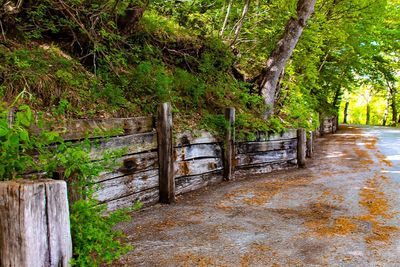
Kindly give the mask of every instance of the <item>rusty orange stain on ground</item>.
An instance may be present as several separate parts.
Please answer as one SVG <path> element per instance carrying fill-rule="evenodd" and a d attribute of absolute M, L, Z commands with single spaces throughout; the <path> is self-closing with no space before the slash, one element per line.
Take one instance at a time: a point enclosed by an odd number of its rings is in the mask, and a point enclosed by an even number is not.
<path fill-rule="evenodd" d="M 378 152 L 377 151 L 376 156 L 379 160 L 381 164 L 385 164 L 388 167 L 392 167 L 393 165 L 393 163 L 391 161 L 387 160 L 385 156 Z"/>
<path fill-rule="evenodd" d="M 216 258 L 212 258 L 208 256 L 201 255 L 195 254 L 191 252 L 185 252 L 187 253 L 177 254 L 175 256 L 175 260 L 180 263 L 179 264 L 178 266 L 186 267 L 197 266 L 201 267 L 210 266 L 227 266 L 222 264 L 217 264 Z"/>
<path fill-rule="evenodd" d="M 374 242 L 379 241 L 387 243 L 390 242 L 391 238 L 394 234 L 398 233 L 400 229 L 396 226 L 386 225 L 382 222 L 382 218 L 391 218 L 395 215 L 389 211 L 389 207 L 388 200 L 384 192 L 382 191 L 381 186 L 382 183 L 386 183 L 388 178 L 382 175 L 376 175 L 368 180 L 367 179 L 366 186 L 359 192 L 360 198 L 359 204 L 368 211 L 368 214 L 358 217 L 359 220 L 369 222 L 372 228 L 371 233 L 364 238 L 367 244 L 373 245 Z"/>
<path fill-rule="evenodd" d="M 308 185 L 313 178 L 309 178 L 299 178 L 287 180 L 266 182 L 258 184 L 257 187 L 249 189 L 237 189 L 230 193 L 224 195 L 224 198 L 230 202 L 239 203 L 237 202 L 242 202 L 248 205 L 260 206 L 266 204 L 273 197 L 281 191 L 293 187 Z M 226 204 L 223 202 L 216 206 L 224 209 L 228 208 Z"/>

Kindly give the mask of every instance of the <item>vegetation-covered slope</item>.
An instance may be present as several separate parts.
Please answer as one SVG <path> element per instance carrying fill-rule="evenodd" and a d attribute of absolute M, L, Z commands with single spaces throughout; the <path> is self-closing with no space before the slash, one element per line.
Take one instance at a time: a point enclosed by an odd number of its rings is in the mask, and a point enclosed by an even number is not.
<path fill-rule="evenodd" d="M 35 109 L 69 117 L 121 116 L 149 114 L 154 112 L 158 103 L 169 100 L 172 104 L 177 117 L 186 120 L 194 117 L 193 123 L 198 123 L 201 117 L 203 124 L 220 124 L 220 118 L 213 116 L 227 106 L 237 107 L 239 117 L 238 126 L 248 131 L 259 129 L 279 130 L 281 125 L 301 125 L 310 128 L 309 119 L 319 112 L 336 112 L 342 93 L 361 81 L 358 77 L 367 77 L 367 82 L 373 81 L 376 70 L 369 67 L 376 58 L 396 53 L 398 46 L 398 15 L 390 10 L 398 7 L 398 2 L 339 0 L 309 2 L 316 7 L 291 57 L 279 77 L 279 83 L 273 97 L 274 115 L 270 117 L 270 124 L 266 127 L 259 117 L 269 108 L 263 101 L 259 82 L 262 69 L 271 57 L 292 18 L 300 14 L 298 5 L 305 5 L 308 1 L 282 0 L 273 3 L 260 1 L 146 1 L 135 0 L 125 1 L 113 0 L 107 1 L 48 0 L 39 2 L 25 1 L 1 1 L 2 36 L 0 46 L 0 88 L 5 100 L 10 104 L 22 92 L 20 97 Z M 391 64 L 389 71 L 394 71 L 399 66 Z"/>

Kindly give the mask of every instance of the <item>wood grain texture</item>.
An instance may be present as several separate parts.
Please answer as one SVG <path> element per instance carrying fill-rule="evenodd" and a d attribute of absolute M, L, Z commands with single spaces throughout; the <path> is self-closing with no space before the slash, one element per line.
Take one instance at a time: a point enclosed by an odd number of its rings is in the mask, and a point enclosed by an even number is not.
<path fill-rule="evenodd" d="M 144 171 L 149 170 L 158 169 L 158 152 L 145 152 L 147 153 L 142 153 L 124 156 L 116 160 L 116 165 L 113 171 L 107 171 L 101 173 L 97 180 L 99 182 L 120 177 L 125 176 L 129 174 L 133 174 Z"/>
<path fill-rule="evenodd" d="M 261 142 L 278 140 L 293 139 L 297 137 L 297 130 L 295 129 L 287 129 L 286 132 L 279 134 L 270 133 L 262 132 L 258 132 L 254 141 L 255 142 Z M 238 141 L 244 142 L 247 140 L 239 140 Z"/>
<path fill-rule="evenodd" d="M 178 133 L 175 137 L 175 147 L 187 146 L 189 145 L 198 144 L 217 143 L 222 142 L 222 139 L 218 138 L 214 135 L 209 132 L 202 130 L 197 130 L 192 132 L 188 131 L 182 132 L 183 133 Z"/>
<path fill-rule="evenodd" d="M 140 172 L 104 181 L 98 184 L 99 188 L 95 193 L 96 199 L 103 203 L 129 195 L 145 190 L 158 187 L 159 185 L 159 176 L 158 169 L 151 170 Z"/>
<path fill-rule="evenodd" d="M 311 130 L 308 134 L 306 144 L 306 157 L 311 158 L 313 157 L 314 149 L 314 135 L 312 131 Z"/>
<path fill-rule="evenodd" d="M 3 182 L 0 183 L 0 266 L 36 267 L 37 266 L 68 266 L 69 261 L 72 256 L 72 246 L 69 221 L 69 211 L 67 197 L 67 190 L 65 181 L 43 180 L 36 181 L 20 180 L 15 181 Z"/>
<path fill-rule="evenodd" d="M 337 118 L 335 117 L 327 117 L 323 119 L 321 125 L 321 134 L 328 134 L 335 133 L 337 130 L 338 125 L 336 124 L 337 122 Z"/>
<path fill-rule="evenodd" d="M 277 140 L 261 142 L 242 142 L 237 144 L 237 154 L 258 153 L 266 152 L 276 150 L 280 150 L 291 149 L 296 148 L 297 144 L 297 139 L 288 139 L 284 140 Z"/>
<path fill-rule="evenodd" d="M 171 107 L 170 103 L 164 103 L 159 106 L 158 110 L 157 131 L 158 150 L 159 164 L 159 184 L 160 202 L 165 203 L 171 203 L 175 201 L 175 193 L 174 170 L 173 143 L 172 136 L 172 129 L 173 125 L 172 120 L 172 114 Z"/>
<path fill-rule="evenodd" d="M 63 125 L 53 126 L 49 126 L 47 130 L 58 132 L 64 140 L 80 140 L 86 138 L 97 138 L 107 136 L 118 136 L 127 135 L 150 132 L 153 130 L 153 117 L 132 117 L 130 118 L 112 118 L 90 119 L 73 120 Z M 31 132 L 38 133 L 42 130 L 37 127 L 32 127 Z"/>
<path fill-rule="evenodd" d="M 250 174 L 258 174 L 269 173 L 275 171 L 298 168 L 297 167 L 297 159 L 293 159 L 293 160 L 284 161 L 271 163 L 266 163 L 251 165 L 239 166 L 235 172 L 236 175 L 241 176 L 247 176 Z"/>
<path fill-rule="evenodd" d="M 222 170 L 223 168 L 222 158 L 202 158 L 200 159 L 185 161 L 180 161 L 175 163 L 175 168 L 174 175 L 177 179 L 177 177 L 193 175 L 198 175 L 218 170 Z"/>
<path fill-rule="evenodd" d="M 238 154 L 236 157 L 236 166 L 240 167 L 241 166 L 250 165 L 252 166 L 265 163 L 273 163 L 282 161 L 286 161 L 294 159 L 296 159 L 297 154 L 296 149 L 292 149 L 288 150 L 280 150 L 270 151 L 265 153 L 249 154 Z"/>
<path fill-rule="evenodd" d="M 124 154 L 131 154 L 143 152 L 146 152 L 157 149 L 157 136 L 155 132 L 151 132 L 149 133 L 137 134 L 118 137 L 113 137 L 108 139 L 104 139 L 94 143 L 90 155 L 94 160 L 98 160 L 102 158 L 105 152 L 116 151 L 122 149 L 126 150 Z"/>
<path fill-rule="evenodd" d="M 159 201 L 159 189 L 160 188 L 157 187 L 153 188 L 129 195 L 113 200 L 106 202 L 108 212 L 114 211 L 120 209 L 127 208 L 131 207 L 138 201 L 142 202 L 144 206 L 149 206 L 155 204 Z"/>
<path fill-rule="evenodd" d="M 225 180 L 231 180 L 233 177 L 234 168 L 235 140 L 235 130 L 234 126 L 235 120 L 235 109 L 233 108 L 226 108 L 225 111 L 225 118 L 228 122 L 228 126 L 225 130 L 224 144 L 223 163 L 223 175 Z"/>
<path fill-rule="evenodd" d="M 198 158 L 202 158 L 211 157 L 209 158 L 218 157 L 222 157 L 222 149 L 220 144 L 216 143 L 211 143 L 209 144 L 197 144 L 186 146 L 180 147 L 176 147 L 174 150 L 175 160 L 177 161 L 181 161 L 190 160 Z"/>
<path fill-rule="evenodd" d="M 212 185 L 217 184 L 223 181 L 223 175 L 221 170 L 205 174 L 190 176 L 180 177 L 175 180 L 176 186 L 176 193 L 177 195 L 187 193 L 208 186 Z"/>
<path fill-rule="evenodd" d="M 69 260 L 72 256 L 72 248 L 70 228 L 69 211 L 67 199 L 67 192 L 66 183 L 62 181 L 57 181 L 56 183 L 52 182 L 45 182 L 46 190 L 47 218 L 48 230 L 48 236 L 50 251 L 50 266 L 69 266 Z"/>
<path fill-rule="evenodd" d="M 297 160 L 299 167 L 304 168 L 306 164 L 306 133 L 305 129 L 301 129 L 303 128 L 297 130 Z"/>

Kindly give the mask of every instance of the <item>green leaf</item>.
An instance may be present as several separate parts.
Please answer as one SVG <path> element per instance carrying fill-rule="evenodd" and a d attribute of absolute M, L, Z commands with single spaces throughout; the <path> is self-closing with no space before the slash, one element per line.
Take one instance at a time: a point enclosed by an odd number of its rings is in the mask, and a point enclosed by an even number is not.
<path fill-rule="evenodd" d="M 24 129 L 23 128 L 20 132 L 19 136 L 22 141 L 28 142 L 29 140 L 29 133 Z"/>
<path fill-rule="evenodd" d="M 0 126 L 0 137 L 6 136 L 9 132 L 9 128 L 7 127 L 3 127 L 1 124 Z"/>

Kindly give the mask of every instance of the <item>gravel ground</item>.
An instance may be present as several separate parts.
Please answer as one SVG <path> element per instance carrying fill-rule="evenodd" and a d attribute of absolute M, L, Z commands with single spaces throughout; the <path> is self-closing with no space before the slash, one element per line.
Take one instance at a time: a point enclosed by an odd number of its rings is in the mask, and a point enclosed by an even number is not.
<path fill-rule="evenodd" d="M 255 176 L 241 177 L 234 181 L 201 190 L 179 197 L 177 203 L 172 205 L 157 205 L 135 213 L 133 221 L 119 226 L 128 236 L 129 242 L 137 248 L 126 255 L 112 266 L 400 266 L 400 130 L 379 127 L 371 128 L 362 128 L 354 126 L 342 127 L 338 133 L 318 139 L 314 159 L 307 162 L 307 168 Z"/>

